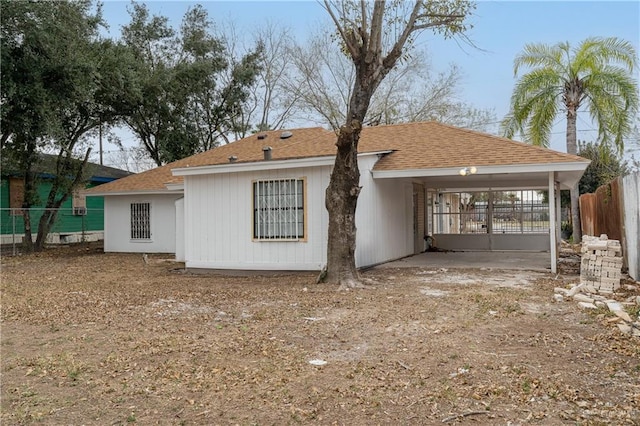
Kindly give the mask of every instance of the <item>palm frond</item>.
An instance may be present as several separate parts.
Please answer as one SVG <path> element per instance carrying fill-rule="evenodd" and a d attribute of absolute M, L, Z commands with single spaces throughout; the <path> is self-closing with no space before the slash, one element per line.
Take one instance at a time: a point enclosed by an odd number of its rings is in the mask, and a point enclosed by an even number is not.
<path fill-rule="evenodd" d="M 551 68 L 540 68 L 523 75 L 516 85 L 511 98 L 511 108 L 509 116 L 503 120 L 502 127 L 504 133 L 507 137 L 511 137 L 517 132 L 522 133 L 526 141 L 537 145 L 547 146 L 551 128 L 553 124 L 554 117 L 548 117 L 549 111 L 557 111 L 565 81 Z"/>
<path fill-rule="evenodd" d="M 564 68 L 563 59 L 564 54 L 568 51 L 569 47 L 567 43 L 559 43 L 552 46 L 540 44 L 526 44 L 522 53 L 518 54 L 514 60 L 514 75 L 517 75 L 521 67 L 534 68 L 547 68 L 554 69 L 557 73 Z"/>
<path fill-rule="evenodd" d="M 637 55 L 635 49 L 632 44 L 627 41 L 614 37 L 603 38 L 601 37 L 592 37 L 583 41 L 575 51 L 574 58 L 572 65 L 578 72 L 587 73 L 595 72 L 608 64 L 617 64 L 621 66 L 630 73 L 632 73 L 637 64 Z"/>
<path fill-rule="evenodd" d="M 631 131 L 634 118 L 639 108 L 639 100 L 637 83 L 625 70 L 615 66 L 607 65 L 586 77 L 583 82 L 587 103 L 592 120 L 598 124 L 599 134 L 599 139 L 604 142 L 611 142 L 611 138 L 621 152 L 624 148 L 624 139 Z"/>

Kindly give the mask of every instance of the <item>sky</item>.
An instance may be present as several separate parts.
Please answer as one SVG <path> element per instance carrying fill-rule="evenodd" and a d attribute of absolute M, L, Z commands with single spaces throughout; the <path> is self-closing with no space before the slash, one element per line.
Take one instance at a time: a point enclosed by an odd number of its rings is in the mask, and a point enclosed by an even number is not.
<path fill-rule="evenodd" d="M 516 79 L 513 73 L 513 60 L 528 42 L 552 44 L 567 41 L 574 47 L 587 37 L 617 37 L 630 41 L 640 53 L 640 1 L 479 1 L 470 21 L 474 26 L 467 34 L 476 47 L 472 47 L 457 40 L 444 40 L 441 36 L 425 31 L 416 41 L 418 48 L 427 48 L 434 71 L 444 71 L 451 62 L 457 64 L 464 73 L 459 99 L 478 108 L 492 109 L 498 121 L 508 113 L 511 93 Z M 267 1 L 150 1 L 145 2 L 152 13 L 167 16 L 176 27 L 187 9 L 197 3 L 203 4 L 216 24 L 232 22 L 239 31 L 249 33 L 269 20 L 290 29 L 298 42 L 303 42 L 310 33 L 319 28 L 333 28 L 328 15 L 318 2 L 313 0 Z M 106 0 L 103 9 L 111 36 L 118 38 L 121 26 L 129 21 L 127 10 L 131 2 Z M 550 148 L 565 152 L 565 121 L 560 116 L 553 130 Z M 598 133 L 588 119 L 588 112 L 584 111 L 578 118 L 580 140 L 595 140 Z"/>

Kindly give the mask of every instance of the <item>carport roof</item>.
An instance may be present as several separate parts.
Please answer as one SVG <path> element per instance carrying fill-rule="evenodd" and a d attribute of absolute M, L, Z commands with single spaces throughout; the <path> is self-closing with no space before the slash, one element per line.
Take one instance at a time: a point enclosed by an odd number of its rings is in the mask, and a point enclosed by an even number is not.
<path fill-rule="evenodd" d="M 469 166 L 491 167 L 543 165 L 551 170 L 560 170 L 578 168 L 582 172 L 590 162 L 584 158 L 483 133 L 454 127 L 436 122 L 421 122 L 363 128 L 359 145 L 359 153 L 386 152 L 373 168 L 376 173 L 429 170 L 437 174 L 437 169 L 451 170 Z M 172 170 L 201 168 L 203 172 L 221 167 L 232 171 L 234 166 L 244 164 L 243 169 L 252 163 L 264 163 L 263 147 L 271 146 L 272 161 L 335 156 L 336 133 L 316 127 L 289 130 L 290 136 L 283 138 L 283 130 L 263 132 L 163 166 L 100 186 L 87 192 L 88 195 L 148 192 L 165 192 L 168 185 L 179 185 L 184 177 L 173 175 Z M 238 158 L 232 164 L 228 159 L 232 156 Z"/>

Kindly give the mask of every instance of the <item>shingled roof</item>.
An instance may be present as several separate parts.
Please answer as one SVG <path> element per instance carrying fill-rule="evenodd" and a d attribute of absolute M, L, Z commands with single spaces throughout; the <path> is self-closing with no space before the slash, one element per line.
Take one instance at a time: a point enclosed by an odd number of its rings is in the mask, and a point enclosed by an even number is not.
<path fill-rule="evenodd" d="M 498 137 L 491 135 L 434 122 L 421 122 L 363 128 L 359 145 L 359 152 L 364 153 L 370 152 L 391 151 L 376 163 L 373 170 L 410 170 L 464 167 L 470 164 L 477 166 L 489 166 L 589 162 L 584 158 Z M 282 130 L 263 132 L 157 168 L 108 183 L 88 192 L 111 193 L 166 190 L 166 183 L 181 183 L 182 176 L 172 176 L 171 169 L 187 167 L 229 165 L 229 156 L 238 157 L 234 164 L 258 162 L 264 161 L 262 148 L 269 145 L 272 149 L 272 160 L 282 160 L 329 156 L 335 155 L 336 133 L 316 127 L 289 130 L 292 136 L 282 139 Z"/>
<path fill-rule="evenodd" d="M 88 162 L 85 169 L 84 174 L 89 181 L 99 181 L 119 179 L 133 174 L 127 171 L 94 163 Z M 31 172 L 50 177 L 56 174 L 56 169 L 57 155 L 39 153 Z M 22 176 L 23 172 L 8 156 L 3 156 L 1 160 L 2 174 L 8 176 Z M 81 161 L 79 158 L 74 161 Z"/>

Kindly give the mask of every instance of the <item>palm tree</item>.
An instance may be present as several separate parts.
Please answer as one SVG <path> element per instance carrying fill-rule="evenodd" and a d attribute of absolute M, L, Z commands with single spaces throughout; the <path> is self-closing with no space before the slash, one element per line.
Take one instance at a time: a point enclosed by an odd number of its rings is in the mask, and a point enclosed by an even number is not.
<path fill-rule="evenodd" d="M 636 51 L 629 42 L 615 38 L 603 38 L 593 37 L 585 40 L 576 48 L 572 49 L 567 41 L 551 46 L 543 44 L 528 44 L 514 60 L 514 76 L 522 68 L 529 68 L 529 72 L 521 76 L 513 91 L 509 113 L 502 122 L 502 130 L 505 136 L 510 138 L 519 132 L 527 142 L 540 146 L 548 147 L 550 132 L 558 115 L 561 111 L 566 114 L 566 147 L 568 153 L 577 155 L 576 120 L 581 107 L 586 107 L 592 121 L 598 127 L 600 143 L 613 144 L 622 152 L 624 138 L 631 130 L 633 119 L 638 108 L 638 86 L 632 75 L 637 59 Z M 571 190 L 571 214 L 573 226 L 573 240 L 578 243 L 581 239 L 581 231 L 578 201 L 579 196 L 577 183 Z"/>

